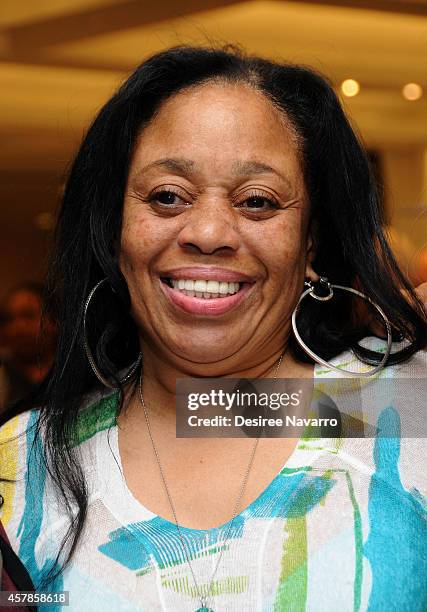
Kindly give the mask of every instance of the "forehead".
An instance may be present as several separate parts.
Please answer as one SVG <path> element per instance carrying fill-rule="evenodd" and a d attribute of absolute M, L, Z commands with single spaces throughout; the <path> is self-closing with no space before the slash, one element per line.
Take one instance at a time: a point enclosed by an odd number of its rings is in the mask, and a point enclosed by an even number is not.
<path fill-rule="evenodd" d="M 300 155 L 299 138 L 290 120 L 262 93 L 248 85 L 237 83 L 210 82 L 177 93 L 162 104 L 153 118 L 140 133 L 134 155 L 134 161 L 145 162 L 160 156 L 177 157 L 193 157 L 197 161 L 208 161 L 211 168 L 256 158 L 261 163 L 273 162 L 281 166 L 286 165 L 291 166 L 294 172 L 300 170 Z"/>

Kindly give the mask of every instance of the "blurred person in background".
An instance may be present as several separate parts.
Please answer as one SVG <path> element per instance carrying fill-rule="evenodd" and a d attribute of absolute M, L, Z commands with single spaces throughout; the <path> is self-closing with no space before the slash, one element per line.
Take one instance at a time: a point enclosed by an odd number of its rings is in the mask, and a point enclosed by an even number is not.
<path fill-rule="evenodd" d="M 33 390 L 46 376 L 52 364 L 54 354 L 56 334 L 55 328 L 48 319 L 42 327 L 43 286 L 36 283 L 27 283 L 11 289 L 2 302 L 0 308 L 0 358 L 1 362 L 0 377 L 0 411 L 4 410 L 8 406 L 21 399 Z"/>

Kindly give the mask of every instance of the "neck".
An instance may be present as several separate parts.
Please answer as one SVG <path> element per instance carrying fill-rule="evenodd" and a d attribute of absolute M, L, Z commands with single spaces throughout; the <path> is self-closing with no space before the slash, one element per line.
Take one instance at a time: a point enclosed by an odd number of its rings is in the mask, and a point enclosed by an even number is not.
<path fill-rule="evenodd" d="M 147 345 L 143 345 L 142 351 L 143 357 L 143 370 L 142 385 L 145 402 L 151 413 L 165 419 L 175 421 L 175 392 L 176 380 L 180 378 L 198 377 L 257 378 L 313 378 L 313 366 L 309 364 L 301 364 L 294 359 L 286 347 L 280 345 L 268 352 L 245 357 L 236 355 L 232 362 L 225 363 L 226 360 L 206 364 L 169 360 L 164 355 L 159 355 Z M 126 400 L 126 412 L 140 412 L 139 399 L 138 393 L 134 390 Z"/>

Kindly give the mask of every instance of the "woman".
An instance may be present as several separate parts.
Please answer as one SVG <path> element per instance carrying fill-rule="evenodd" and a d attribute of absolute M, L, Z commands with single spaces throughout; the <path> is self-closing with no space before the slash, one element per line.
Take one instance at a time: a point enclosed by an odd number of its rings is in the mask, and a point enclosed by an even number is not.
<path fill-rule="evenodd" d="M 353 440 L 278 438 L 176 438 L 175 426 L 175 383 L 180 377 L 312 378 L 341 375 L 317 366 L 295 339 L 290 318 L 305 287 L 321 297 L 331 292 L 327 281 L 351 289 L 355 286 L 374 301 L 388 321 L 383 336 L 406 339 L 405 347 L 389 356 L 375 349 L 385 342 L 373 338 L 367 347 L 356 343 L 368 334 L 348 290 L 336 290 L 328 303 L 305 297 L 296 319 L 301 341 L 330 366 L 351 369 L 363 360 L 386 377 L 398 371 L 403 378 L 425 376 L 426 313 L 396 265 L 382 233 L 380 209 L 366 158 L 330 86 L 319 76 L 305 68 L 246 57 L 233 50 L 178 48 L 162 52 L 143 63 L 104 107 L 89 130 L 72 167 L 61 210 L 50 276 L 49 305 L 60 330 L 57 358 L 43 392 L 35 399 L 41 410 L 27 411 L 3 425 L 2 476 L 17 483 L 3 483 L 2 521 L 11 542 L 39 590 L 69 591 L 71 610 L 270 610 L 423 609 L 427 594 L 422 573 L 425 508 L 420 494 L 407 487 L 421 488 L 423 475 L 412 458 L 422 451 L 416 439 L 401 445 L 402 482 L 397 471 L 398 451 L 389 453 L 376 439 Z M 383 456 L 389 457 L 390 484 Z M 389 521 L 380 512 L 389 507 Z"/>

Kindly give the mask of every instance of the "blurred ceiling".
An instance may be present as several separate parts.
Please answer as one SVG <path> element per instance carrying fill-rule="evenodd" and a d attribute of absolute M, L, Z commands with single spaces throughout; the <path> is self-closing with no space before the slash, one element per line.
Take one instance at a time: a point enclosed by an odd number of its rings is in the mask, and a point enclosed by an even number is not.
<path fill-rule="evenodd" d="M 228 0 L 160 0 L 155 3 L 131 0 L 39 0 L 32 2 L 2 0 L 0 12 L 0 135 L 4 137 L 0 160 L 1 168 L 62 166 L 91 117 L 131 69 L 152 53 L 168 46 L 182 43 L 235 42 L 255 53 L 313 65 L 328 75 L 337 86 L 345 78 L 354 78 L 361 82 L 362 92 L 355 98 L 346 100 L 346 104 L 368 142 L 427 143 L 427 97 L 412 103 L 402 99 L 401 88 L 405 83 L 415 81 L 427 88 L 427 1 L 390 1 L 297 2 L 273 1 L 235 2 Z"/>
<path fill-rule="evenodd" d="M 427 146 L 427 95 L 416 102 L 408 102 L 401 95 L 402 86 L 410 81 L 419 83 L 427 94 L 427 0 L 330 1 L 294 2 L 267 0 L 236 2 L 232 0 L 158 0 L 154 2 L 139 0 L 2 0 L 0 8 L 0 130 L 0 189 L 1 223 L 12 232 L 17 222 L 23 227 L 35 212 L 52 208 L 57 198 L 59 179 L 91 118 L 130 71 L 147 56 L 161 49 L 176 44 L 237 43 L 251 52 L 314 66 L 328 76 L 337 87 L 345 77 L 357 79 L 361 85 L 360 95 L 345 100 L 345 105 L 370 147 L 393 146 Z"/>

